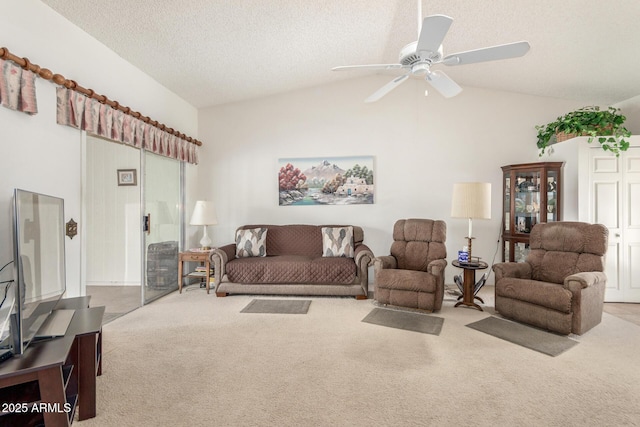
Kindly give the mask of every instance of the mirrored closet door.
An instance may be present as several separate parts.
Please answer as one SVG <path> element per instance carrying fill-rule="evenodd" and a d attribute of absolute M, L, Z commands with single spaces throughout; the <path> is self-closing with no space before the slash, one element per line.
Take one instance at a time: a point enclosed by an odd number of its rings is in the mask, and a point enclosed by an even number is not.
<path fill-rule="evenodd" d="M 104 321 L 109 321 L 139 307 L 142 301 L 141 280 L 142 269 L 141 250 L 141 188 L 139 176 L 141 161 L 141 152 L 137 149 L 87 134 L 85 146 L 85 165 L 83 197 L 84 220 L 80 224 L 83 241 L 83 256 L 85 295 L 91 295 L 91 306 L 106 306 Z"/>
<path fill-rule="evenodd" d="M 144 152 L 144 250 L 144 270 L 143 303 L 147 303 L 178 288 L 178 254 L 181 238 L 181 190 L 181 165 L 179 161 L 148 152 Z"/>
<path fill-rule="evenodd" d="M 109 321 L 178 288 L 177 270 L 179 249 L 181 238 L 182 165 L 179 161 L 154 154 L 92 135 L 86 135 L 84 146 L 86 160 L 83 187 L 83 219 L 85 232 L 83 236 L 83 281 L 86 295 L 91 295 L 91 306 L 106 305 L 105 320 Z"/>

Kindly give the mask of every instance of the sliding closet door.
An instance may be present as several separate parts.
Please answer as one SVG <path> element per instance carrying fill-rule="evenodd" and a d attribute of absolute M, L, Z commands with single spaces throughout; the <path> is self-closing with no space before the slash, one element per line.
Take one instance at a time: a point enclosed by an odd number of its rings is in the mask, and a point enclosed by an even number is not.
<path fill-rule="evenodd" d="M 144 151 L 144 174 L 143 201 L 144 223 L 143 229 L 144 243 L 143 248 L 144 270 L 143 303 L 147 303 L 178 288 L 178 254 L 181 238 L 181 165 L 179 161 Z"/>
<path fill-rule="evenodd" d="M 83 147 L 85 162 L 83 182 L 83 215 L 79 222 L 80 236 L 83 241 L 82 281 L 85 286 L 84 292 L 91 297 L 91 306 L 106 306 L 105 320 L 113 319 L 139 307 L 141 303 L 141 211 L 140 206 L 141 188 L 139 180 L 141 157 L 140 150 L 87 134 L 83 141 Z"/>

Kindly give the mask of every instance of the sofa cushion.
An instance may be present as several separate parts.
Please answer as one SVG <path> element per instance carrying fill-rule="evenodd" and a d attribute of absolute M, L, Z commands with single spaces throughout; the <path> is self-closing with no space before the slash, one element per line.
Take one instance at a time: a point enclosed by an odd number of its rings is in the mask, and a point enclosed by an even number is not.
<path fill-rule="evenodd" d="M 600 256 L 605 254 L 607 249 L 608 230 L 597 224 L 591 224 L 580 222 L 551 222 L 542 227 L 533 228 L 530 235 L 530 249 L 540 249 L 551 251 L 588 253 Z"/>
<path fill-rule="evenodd" d="M 604 271 L 604 261 L 603 256 L 607 251 L 608 230 L 600 225 L 577 222 L 552 222 L 544 224 L 540 224 L 533 228 L 530 235 L 530 246 L 531 250 L 526 260 L 532 267 L 532 279 L 561 284 L 567 276 L 580 272 L 591 271 Z"/>
<path fill-rule="evenodd" d="M 320 256 L 322 252 L 322 239 L 320 227 L 313 225 L 296 224 L 292 225 L 262 225 L 248 225 L 240 227 L 239 229 L 261 228 L 266 228 L 269 230 L 266 242 L 267 252 L 267 256 L 291 255 Z"/>
<path fill-rule="evenodd" d="M 237 229 L 268 228 L 268 233 L 266 242 L 267 256 L 290 255 L 321 256 L 323 251 L 322 227 L 344 227 L 349 226 L 343 224 L 337 225 L 333 224 L 317 225 L 294 224 L 288 225 L 251 224 L 242 226 Z M 361 227 L 352 225 L 353 233 L 354 247 L 363 243 L 364 233 Z"/>
<path fill-rule="evenodd" d="M 437 289 L 437 277 L 427 272 L 410 270 L 396 269 L 383 269 L 376 273 L 376 287 L 406 291 L 423 292 L 435 293 Z"/>
<path fill-rule="evenodd" d="M 446 223 L 440 220 L 420 219 L 407 219 L 405 220 L 399 220 L 394 224 L 393 235 L 394 242 L 392 244 L 390 252 L 396 259 L 400 269 L 427 271 L 428 264 L 436 259 L 446 259 L 446 248 L 445 244 L 446 236 Z"/>
<path fill-rule="evenodd" d="M 503 278 L 495 284 L 495 292 L 496 296 L 504 297 L 522 301 L 553 309 L 565 313 L 571 313 L 571 307 L 572 293 L 560 284 L 526 279 L 510 278 Z"/>
<path fill-rule="evenodd" d="M 340 257 L 316 257 L 311 263 L 309 272 L 310 276 L 309 278 L 311 283 L 334 283 L 338 284 L 351 283 L 356 279 L 357 267 L 353 258 Z"/>
<path fill-rule="evenodd" d="M 262 257 L 266 256 L 266 248 L 267 228 L 255 228 L 253 229 L 244 229 L 236 231 L 236 255 L 238 258 L 253 257 Z"/>
<path fill-rule="evenodd" d="M 226 266 L 226 273 L 230 282 L 255 284 L 260 283 L 268 284 L 275 283 L 330 283 L 341 284 L 354 282 L 356 275 L 356 266 L 354 260 L 350 258 L 329 258 L 292 255 L 275 256 L 246 258 L 237 258 L 228 262 Z"/>
<path fill-rule="evenodd" d="M 353 233 L 353 228 L 349 226 L 350 227 L 322 227 L 323 251 L 323 257 L 348 257 L 353 258 L 354 254 Z"/>

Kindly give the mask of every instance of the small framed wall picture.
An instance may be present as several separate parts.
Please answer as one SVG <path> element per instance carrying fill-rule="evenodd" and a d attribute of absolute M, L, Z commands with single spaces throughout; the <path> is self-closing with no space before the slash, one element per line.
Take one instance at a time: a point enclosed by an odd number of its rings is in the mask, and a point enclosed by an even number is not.
<path fill-rule="evenodd" d="M 117 174 L 118 186 L 137 186 L 137 173 L 136 169 L 118 169 Z"/>

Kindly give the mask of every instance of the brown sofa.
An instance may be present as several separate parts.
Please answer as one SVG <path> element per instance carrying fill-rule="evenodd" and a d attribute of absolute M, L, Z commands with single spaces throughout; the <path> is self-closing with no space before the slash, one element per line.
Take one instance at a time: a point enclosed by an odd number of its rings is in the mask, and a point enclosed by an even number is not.
<path fill-rule="evenodd" d="M 604 272 L 604 255 L 607 249 L 608 229 L 602 225 L 577 222 L 536 223 L 530 234 L 530 251 L 524 263 L 500 263 L 493 266 L 495 274 L 495 309 L 505 317 L 510 318 L 561 334 L 582 334 L 600 323 L 602 316 L 606 279 Z"/>
<path fill-rule="evenodd" d="M 361 227 L 353 226 L 352 256 L 323 256 L 323 227 L 350 227 L 344 226 L 301 225 L 246 225 L 238 228 L 236 236 L 239 230 L 266 229 L 266 253 L 261 252 L 256 256 L 238 257 L 236 244 L 230 244 L 214 249 L 211 255 L 211 261 L 214 267 L 215 291 L 218 298 L 232 294 L 266 294 L 353 296 L 359 299 L 366 299 L 368 292 L 368 268 L 373 258 L 373 253 L 363 242 L 364 235 Z"/>

